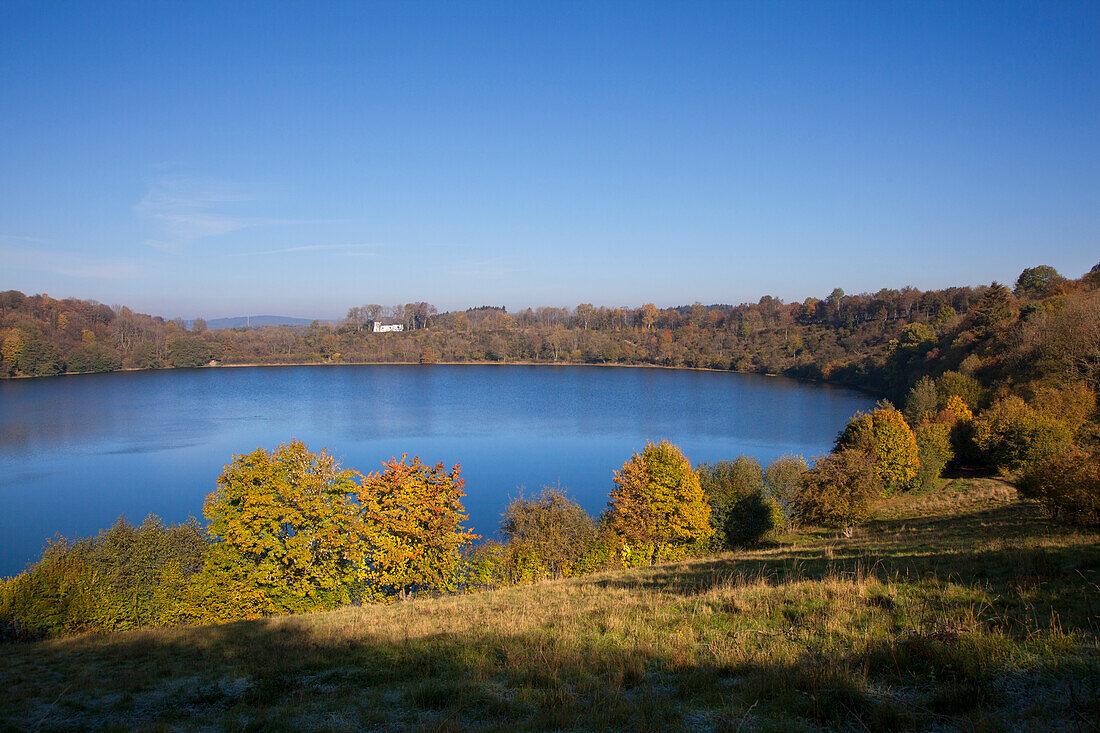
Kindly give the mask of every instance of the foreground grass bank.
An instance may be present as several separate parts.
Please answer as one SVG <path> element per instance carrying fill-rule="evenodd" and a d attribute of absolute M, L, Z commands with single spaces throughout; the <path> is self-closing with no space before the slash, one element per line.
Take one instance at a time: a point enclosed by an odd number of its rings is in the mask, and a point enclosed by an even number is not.
<path fill-rule="evenodd" d="M 441 730 L 540 728 L 544 729 L 853 730 L 1095 730 L 1100 720 L 1100 532 L 1051 524 L 1001 482 L 955 481 L 938 493 L 903 497 L 881 507 L 879 518 L 847 537 L 822 532 L 753 551 L 466 596 L 203 627 L 153 630 L 0 646 L 1 724 L 11 729 L 172 728 L 335 730 L 390 727 Z"/>

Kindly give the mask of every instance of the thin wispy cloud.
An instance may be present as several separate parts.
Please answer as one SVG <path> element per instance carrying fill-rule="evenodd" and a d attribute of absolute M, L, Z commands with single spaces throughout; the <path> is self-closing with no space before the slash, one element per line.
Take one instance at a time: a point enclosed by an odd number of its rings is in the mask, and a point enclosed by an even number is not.
<path fill-rule="evenodd" d="M 261 203 L 260 197 L 246 193 L 229 184 L 182 176 L 162 176 L 151 184 L 148 192 L 134 208 L 135 213 L 153 224 L 158 234 L 145 240 L 146 245 L 167 252 L 179 252 L 198 240 L 221 236 L 251 227 L 338 223 L 352 221 L 343 219 L 277 218 L 250 215 L 241 210 L 248 205 Z"/>
<path fill-rule="evenodd" d="M 7 234 L 0 234 L 0 241 L 35 243 L 42 243 L 46 241 L 39 238 L 27 236 Z"/>
<path fill-rule="evenodd" d="M 166 251 L 176 251 L 199 239 L 222 235 L 250 226 L 248 219 L 229 211 L 232 207 L 254 199 L 224 185 L 186 177 L 164 176 L 153 182 L 145 196 L 133 209 L 138 215 L 151 221 L 159 230 L 157 238 L 146 239 L 146 245 Z"/>
<path fill-rule="evenodd" d="M 240 257 L 261 256 L 292 253 L 326 251 L 348 256 L 377 256 L 377 252 L 372 250 L 376 249 L 381 245 L 369 244 L 334 244 L 332 245 L 307 245 L 265 250 L 235 253 L 227 255 L 231 257 Z"/>

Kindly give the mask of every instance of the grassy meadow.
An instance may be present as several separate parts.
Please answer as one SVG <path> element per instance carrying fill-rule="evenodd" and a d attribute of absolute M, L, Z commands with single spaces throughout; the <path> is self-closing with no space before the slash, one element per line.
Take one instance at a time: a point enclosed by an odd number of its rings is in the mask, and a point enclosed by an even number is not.
<path fill-rule="evenodd" d="M 820 530 L 778 540 L 755 550 L 463 596 L 189 628 L 155 629 L 0 646 L 0 730 L 114 729 L 341 730 L 354 729 L 481 730 L 775 730 L 1096 731 L 1100 721 L 1100 531 L 1055 525 L 1005 483 L 987 479 L 955 479 L 937 492 L 908 495 L 882 503 L 874 520 L 846 536 Z"/>

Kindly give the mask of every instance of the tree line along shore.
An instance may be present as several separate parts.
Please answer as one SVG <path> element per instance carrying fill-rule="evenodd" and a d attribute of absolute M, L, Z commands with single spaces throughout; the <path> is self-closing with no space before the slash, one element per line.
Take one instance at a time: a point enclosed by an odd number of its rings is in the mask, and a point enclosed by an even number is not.
<path fill-rule="evenodd" d="M 826 297 L 788 303 L 767 295 L 756 304 L 620 308 L 582 304 L 572 308 L 543 307 L 514 313 L 492 306 L 440 313 L 426 301 L 390 307 L 372 305 L 353 307 L 339 323 L 207 330 L 203 321 L 168 320 L 94 302 L 7 291 L 0 294 L 0 376 L 36 376 L 131 369 L 182 368 L 212 364 L 411 363 L 555 363 L 653 365 L 774 374 L 837 383 L 872 391 L 900 403 L 919 377 L 954 371 L 972 374 L 987 385 L 1034 380 L 1037 373 L 1058 369 L 1095 381 L 1097 366 L 1089 361 L 1090 335 L 1095 328 L 1100 268 L 1070 280 L 1045 265 L 1023 270 L 1013 289 L 997 284 L 926 291 L 885 289 L 872 294 L 848 295 L 838 288 Z M 400 322 L 404 332 L 374 334 L 368 326 L 375 321 Z"/>

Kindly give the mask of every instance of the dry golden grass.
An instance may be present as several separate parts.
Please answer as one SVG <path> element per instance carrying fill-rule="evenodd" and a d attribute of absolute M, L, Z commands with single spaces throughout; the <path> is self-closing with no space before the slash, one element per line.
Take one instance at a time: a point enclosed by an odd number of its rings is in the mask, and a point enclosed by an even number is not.
<path fill-rule="evenodd" d="M 1100 608 L 1100 533 L 1058 526 L 1041 518 L 1004 483 L 956 480 L 939 493 L 895 499 L 882 505 L 880 518 L 846 538 L 822 531 L 741 553 L 471 595 L 205 627 L 154 630 L 0 647 L 0 678 L 6 689 L 0 722 L 14 729 L 122 728 L 266 730 L 447 729 L 950 730 L 1095 730 L 1100 711 L 1097 612 Z"/>

